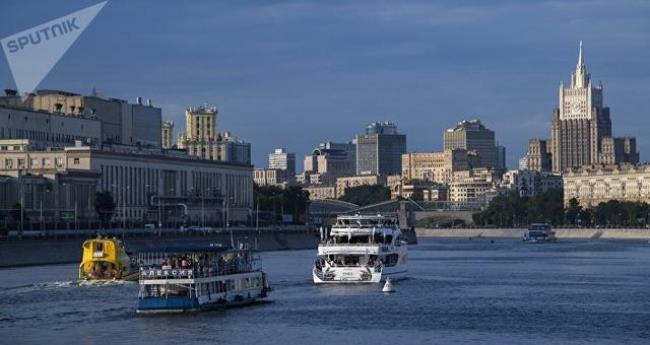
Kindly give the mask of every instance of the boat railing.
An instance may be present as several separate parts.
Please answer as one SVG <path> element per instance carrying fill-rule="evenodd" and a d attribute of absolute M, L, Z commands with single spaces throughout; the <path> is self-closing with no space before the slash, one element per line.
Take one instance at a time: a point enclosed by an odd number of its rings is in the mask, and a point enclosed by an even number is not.
<path fill-rule="evenodd" d="M 328 261 L 328 263 L 329 267 L 336 268 L 361 268 L 363 267 L 372 268 L 374 272 L 379 273 L 383 270 L 383 263 L 379 261 L 369 264 L 365 265 L 357 264 L 347 264 L 337 263 L 332 261 Z"/>
<path fill-rule="evenodd" d="M 229 262 L 214 266 L 205 266 L 199 265 L 193 268 L 174 268 L 167 266 L 140 266 L 140 279 L 188 279 L 201 278 L 230 275 L 234 274 L 254 272 L 261 270 L 261 261 L 257 257 L 248 262 Z"/>
<path fill-rule="evenodd" d="M 379 247 L 381 251 L 386 251 L 390 250 L 391 244 L 385 243 L 387 244 L 381 243 L 341 243 L 329 242 L 321 241 L 318 246 L 325 247 L 349 247 L 347 246 L 354 247 Z"/>

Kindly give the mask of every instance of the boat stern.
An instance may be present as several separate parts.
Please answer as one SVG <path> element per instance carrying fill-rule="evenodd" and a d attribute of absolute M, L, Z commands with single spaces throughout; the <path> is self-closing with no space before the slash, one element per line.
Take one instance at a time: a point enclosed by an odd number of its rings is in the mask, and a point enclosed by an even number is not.
<path fill-rule="evenodd" d="M 313 270 L 313 279 L 315 284 L 330 283 L 377 283 L 381 281 L 382 273 L 372 268 L 366 267 L 328 267 L 321 270 L 315 267 Z"/>
<path fill-rule="evenodd" d="M 165 298 L 139 298 L 135 313 L 142 314 L 171 313 L 179 313 L 188 311 L 199 310 L 199 302 L 197 298 L 179 297 L 167 297 Z"/>

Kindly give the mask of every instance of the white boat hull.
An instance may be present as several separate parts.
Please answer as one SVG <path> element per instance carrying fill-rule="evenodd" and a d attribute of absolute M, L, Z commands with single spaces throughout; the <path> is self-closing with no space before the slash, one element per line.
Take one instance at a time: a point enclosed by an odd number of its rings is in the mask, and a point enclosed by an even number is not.
<path fill-rule="evenodd" d="M 397 280 L 405 278 L 408 271 L 404 265 L 397 265 L 399 266 L 386 267 L 380 272 L 374 272 L 374 269 L 369 267 L 330 267 L 327 272 L 328 278 L 323 277 L 315 267 L 312 271 L 313 280 L 315 284 L 331 284 L 354 283 L 379 283 L 389 278 L 392 280 Z"/>

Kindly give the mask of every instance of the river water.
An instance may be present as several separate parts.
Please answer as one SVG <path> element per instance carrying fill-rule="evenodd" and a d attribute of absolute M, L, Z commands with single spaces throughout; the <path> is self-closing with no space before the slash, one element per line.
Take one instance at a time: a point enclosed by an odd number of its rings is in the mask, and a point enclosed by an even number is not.
<path fill-rule="evenodd" d="M 311 344 L 449 344 L 650 344 L 650 245 L 644 242 L 562 241 L 556 244 L 526 245 L 514 240 L 452 240 L 426 239 L 410 248 L 409 279 L 395 282 L 396 294 L 381 294 L 379 285 L 313 286 L 309 272 L 316 252 L 307 250 L 262 253 L 263 263 L 274 289 L 268 302 L 240 308 L 180 315 L 135 316 L 137 285 L 132 283 L 108 286 L 80 286 L 75 283 L 76 265 L 40 266 L 0 270 L 0 344 Z"/>

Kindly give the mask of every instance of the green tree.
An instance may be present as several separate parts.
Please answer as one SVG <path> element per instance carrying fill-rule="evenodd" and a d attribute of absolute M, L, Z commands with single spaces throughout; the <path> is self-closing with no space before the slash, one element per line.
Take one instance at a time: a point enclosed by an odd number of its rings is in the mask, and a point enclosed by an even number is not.
<path fill-rule="evenodd" d="M 309 193 L 300 187 L 289 187 L 284 189 L 274 186 L 261 186 L 255 185 L 254 190 L 255 207 L 259 211 L 262 222 L 270 222 L 274 224 L 281 222 L 283 214 L 292 215 L 293 223 L 300 224 L 304 224 L 306 220 L 306 212 L 309 199 Z"/>
<path fill-rule="evenodd" d="M 110 191 L 98 191 L 95 195 L 94 205 L 96 213 L 97 213 L 100 219 L 104 224 L 108 222 L 112 217 L 114 213 L 116 206 L 112 195 Z"/>
<path fill-rule="evenodd" d="M 525 196 L 521 196 L 517 191 L 512 191 L 507 194 L 498 196 L 491 200 L 487 208 L 481 212 L 473 214 L 473 220 L 476 225 L 485 226 L 510 227 L 517 227 L 526 226 L 530 223 L 535 222 L 544 222 L 556 225 L 562 224 L 564 212 L 562 202 L 562 190 L 552 190 L 547 191 L 530 198 Z"/>
<path fill-rule="evenodd" d="M 345 189 L 345 194 L 339 198 L 339 200 L 348 202 L 363 206 L 390 200 L 391 197 L 390 188 L 379 185 L 364 185 Z"/>
<path fill-rule="evenodd" d="M 631 202 L 625 201 L 611 200 L 606 202 L 601 203 L 597 206 L 583 211 L 583 213 L 589 212 L 591 216 L 591 224 L 605 226 L 642 226 L 647 225 L 650 217 L 650 204 L 639 202 Z"/>
<path fill-rule="evenodd" d="M 578 224 L 578 221 L 582 208 L 579 203 L 579 201 L 575 198 L 571 198 L 565 211 L 565 224 L 576 225 Z"/>

